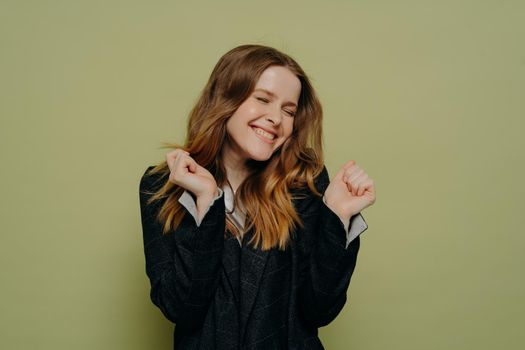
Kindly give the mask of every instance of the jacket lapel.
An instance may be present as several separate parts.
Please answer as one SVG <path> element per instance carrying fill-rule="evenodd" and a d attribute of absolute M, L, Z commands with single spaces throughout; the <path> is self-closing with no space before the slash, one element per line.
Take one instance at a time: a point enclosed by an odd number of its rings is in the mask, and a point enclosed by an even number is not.
<path fill-rule="evenodd" d="M 224 241 L 224 251 L 222 259 L 222 263 L 224 271 L 233 294 L 234 299 L 237 305 L 239 305 L 240 297 L 240 281 L 241 249 L 238 241 L 236 237 L 230 234 Z"/>
<path fill-rule="evenodd" d="M 264 251 L 254 248 L 248 243 L 253 236 L 253 229 L 252 229 L 245 233 L 242 241 L 241 258 L 241 262 L 240 266 L 241 270 L 240 278 L 241 308 L 240 318 L 241 332 L 241 345 L 244 338 L 247 323 L 251 315 L 256 298 L 258 294 L 260 282 L 267 262 L 269 250 Z"/>

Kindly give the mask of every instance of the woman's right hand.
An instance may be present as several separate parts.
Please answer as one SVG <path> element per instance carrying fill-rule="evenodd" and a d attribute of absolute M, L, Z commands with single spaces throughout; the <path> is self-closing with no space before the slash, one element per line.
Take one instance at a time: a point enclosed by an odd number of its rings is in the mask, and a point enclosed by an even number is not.
<path fill-rule="evenodd" d="M 193 193 L 198 198 L 212 198 L 218 195 L 217 184 L 212 174 L 205 168 L 199 165 L 187 152 L 182 149 L 176 149 L 166 154 L 166 159 L 170 172 L 169 181 Z"/>

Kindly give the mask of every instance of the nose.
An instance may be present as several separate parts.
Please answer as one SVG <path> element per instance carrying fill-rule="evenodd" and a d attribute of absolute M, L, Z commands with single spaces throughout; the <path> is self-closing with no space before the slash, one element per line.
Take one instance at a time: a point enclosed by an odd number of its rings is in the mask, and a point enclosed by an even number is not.
<path fill-rule="evenodd" d="M 275 125 L 279 125 L 281 121 L 282 117 L 280 109 L 273 109 L 267 114 L 266 119 Z"/>

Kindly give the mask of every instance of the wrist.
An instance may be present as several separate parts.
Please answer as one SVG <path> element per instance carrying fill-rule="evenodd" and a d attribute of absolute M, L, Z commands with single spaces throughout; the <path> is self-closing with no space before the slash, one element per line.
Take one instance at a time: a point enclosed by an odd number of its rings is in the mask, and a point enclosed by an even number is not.
<path fill-rule="evenodd" d="M 207 207 L 211 201 L 219 195 L 219 192 L 217 186 L 214 192 L 207 192 L 196 196 L 196 203 L 198 208 L 201 207 Z"/>
<path fill-rule="evenodd" d="M 216 185 L 215 188 L 212 190 L 206 190 L 199 193 L 196 193 L 194 198 L 196 201 L 199 200 L 213 198 L 217 197 L 219 194 L 218 188 Z"/>
<path fill-rule="evenodd" d="M 328 208 L 333 212 L 344 222 L 348 222 L 353 216 L 357 214 L 358 213 L 354 213 L 343 210 L 329 201 L 326 197 L 327 196 L 323 196 L 323 201 Z"/>

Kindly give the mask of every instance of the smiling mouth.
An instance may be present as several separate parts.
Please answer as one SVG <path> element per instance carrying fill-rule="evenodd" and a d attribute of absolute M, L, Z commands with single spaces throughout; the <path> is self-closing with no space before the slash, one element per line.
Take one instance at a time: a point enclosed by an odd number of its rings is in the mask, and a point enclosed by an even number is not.
<path fill-rule="evenodd" d="M 252 128 L 256 134 L 262 138 L 264 140 L 268 142 L 272 142 L 275 140 L 276 136 L 265 131 L 259 128 L 255 127 L 252 126 Z"/>

